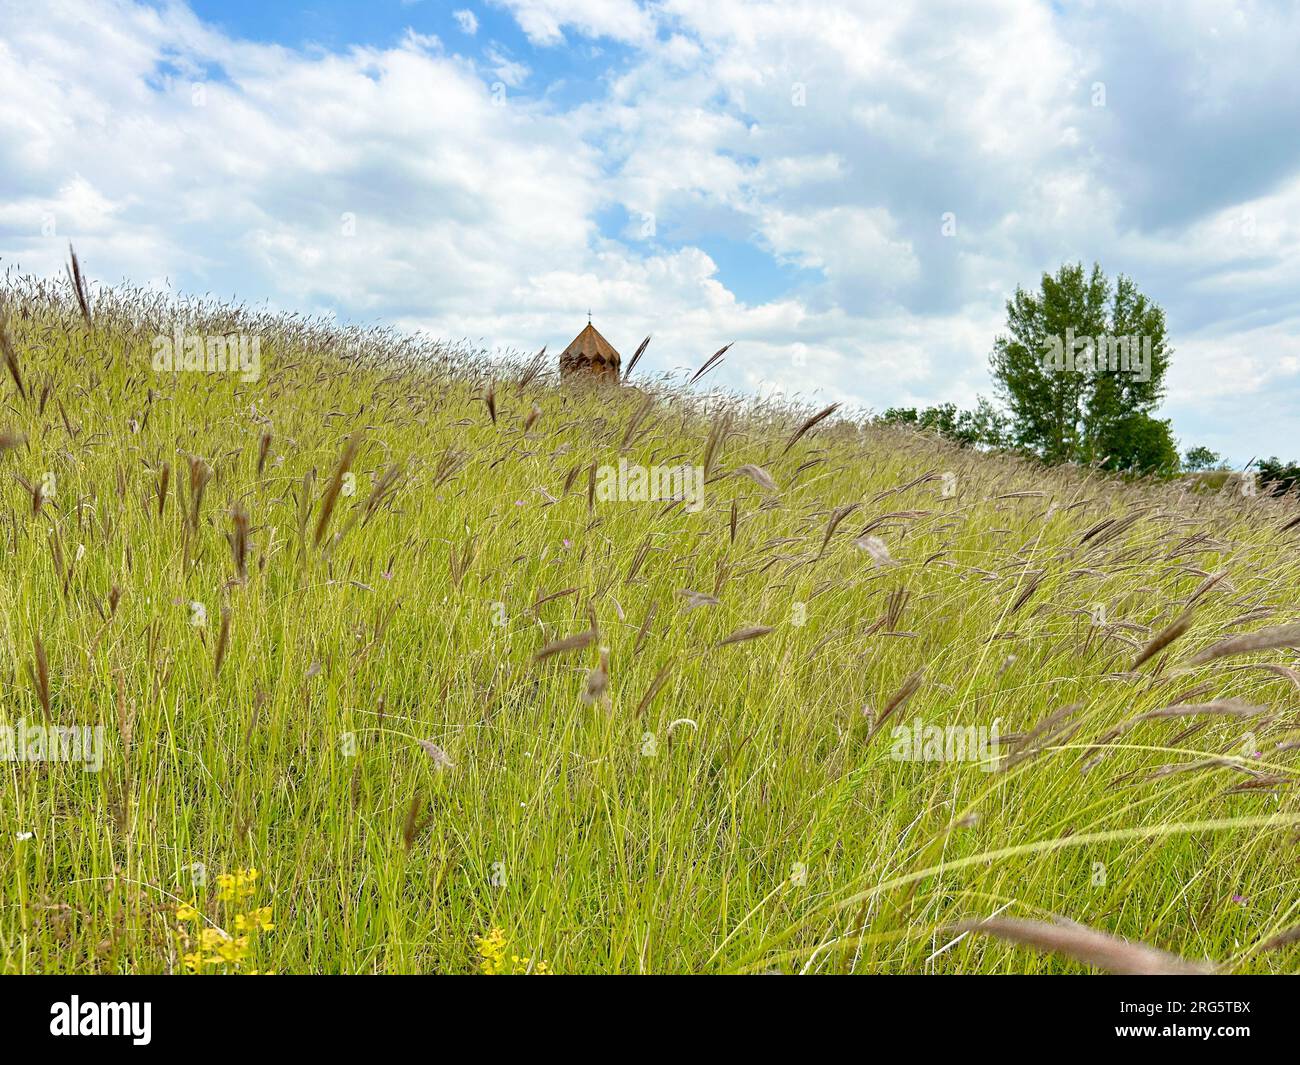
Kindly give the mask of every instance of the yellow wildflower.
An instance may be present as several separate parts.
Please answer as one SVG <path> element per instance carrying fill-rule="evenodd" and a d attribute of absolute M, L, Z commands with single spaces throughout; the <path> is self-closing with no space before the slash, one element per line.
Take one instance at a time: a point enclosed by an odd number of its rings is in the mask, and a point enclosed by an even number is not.
<path fill-rule="evenodd" d="M 179 902 L 174 909 L 179 923 L 171 931 L 184 968 L 191 973 L 203 972 L 213 965 L 228 973 L 240 969 L 248 961 L 252 948 L 249 935 L 274 930 L 272 906 L 251 907 L 235 906 L 254 896 L 259 872 L 254 868 L 236 870 L 217 876 L 218 900 L 228 904 L 222 910 L 227 926 L 232 919 L 235 936 L 215 925 L 205 927 L 201 923 L 205 918 L 196 901 Z M 269 970 L 251 970 L 252 974 L 271 975 Z M 197 926 L 186 927 L 186 922 L 194 922 Z"/>
<path fill-rule="evenodd" d="M 477 947 L 481 958 L 480 969 L 485 975 L 493 975 L 501 973 L 504 967 L 505 941 L 504 932 L 499 928 L 492 928 L 486 937 L 477 938 Z"/>
<path fill-rule="evenodd" d="M 217 953 L 220 959 L 230 964 L 238 966 L 244 959 L 248 951 L 248 939 L 245 935 L 235 939 L 225 939 L 217 948 Z"/>
<path fill-rule="evenodd" d="M 236 931 L 242 932 L 255 931 L 270 931 L 275 929 L 271 919 L 273 909 L 269 906 L 254 909 L 246 914 L 240 914 L 236 916 L 235 921 Z"/>
<path fill-rule="evenodd" d="M 476 943 L 480 959 L 480 971 L 487 975 L 518 975 L 531 973 L 535 975 L 554 975 L 547 962 L 541 960 L 534 966 L 531 958 L 512 953 L 507 961 L 506 951 L 507 947 L 504 932 L 495 926 L 486 936 L 477 938 Z"/>
<path fill-rule="evenodd" d="M 255 881 L 259 874 L 255 868 L 237 870 L 232 874 L 222 874 L 217 877 L 218 885 L 218 898 L 222 901 L 236 901 L 250 897 L 255 891 Z"/>

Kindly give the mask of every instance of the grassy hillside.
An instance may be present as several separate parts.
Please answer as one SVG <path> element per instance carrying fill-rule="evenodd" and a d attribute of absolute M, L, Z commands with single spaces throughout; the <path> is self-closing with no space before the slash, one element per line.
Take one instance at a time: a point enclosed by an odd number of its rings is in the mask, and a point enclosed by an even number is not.
<path fill-rule="evenodd" d="M 1005 937 L 1048 935 L 1033 925 L 963 936 L 953 926 L 980 918 L 1070 921 L 1233 971 L 1276 972 L 1300 968 L 1300 945 L 1264 946 L 1300 920 L 1296 882 L 1300 635 L 1273 627 L 1300 622 L 1300 534 L 1292 501 L 1217 497 L 1042 469 L 831 416 L 794 439 L 808 412 L 687 394 L 660 381 L 635 389 L 564 389 L 526 365 L 490 364 L 461 349 L 128 291 L 98 293 L 88 323 L 67 288 L 10 280 L 0 481 L 0 721 L 104 726 L 102 770 L 54 761 L 0 761 L 0 968 L 8 972 L 455 972 L 547 966 L 555 972 L 1073 972 L 1087 965 Z M 189 333 L 257 335 L 262 375 L 153 371 L 150 341 L 180 319 Z M 596 499 L 592 470 L 619 462 L 707 467 L 704 506 Z M 996 758 L 906 761 L 894 727 L 999 727 Z M 1261 631 L 1263 648 L 1193 658 L 1231 636 Z M 1166 646 L 1137 665 L 1142 647 L 1177 621 Z"/>

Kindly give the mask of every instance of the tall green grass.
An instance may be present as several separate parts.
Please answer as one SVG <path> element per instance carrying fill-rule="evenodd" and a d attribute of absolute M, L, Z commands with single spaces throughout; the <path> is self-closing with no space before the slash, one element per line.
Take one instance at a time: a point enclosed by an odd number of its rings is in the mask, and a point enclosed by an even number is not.
<path fill-rule="evenodd" d="M 190 902 L 224 929 L 216 874 L 257 868 L 257 903 L 273 907 L 275 930 L 252 935 L 244 972 L 474 972 L 477 938 L 500 927 L 512 952 L 566 972 L 1068 972 L 1086 968 L 1065 956 L 954 929 L 984 917 L 1069 920 L 1233 971 L 1294 971 L 1300 947 L 1261 948 L 1298 921 L 1296 769 L 1300 660 L 1286 646 L 1189 665 L 1193 653 L 1229 635 L 1300 620 L 1300 536 L 1293 501 L 1191 493 L 956 449 L 936 439 L 830 416 L 787 447 L 809 410 L 688 391 L 664 377 L 623 388 L 562 387 L 522 359 L 490 361 L 464 347 L 122 288 L 95 292 L 87 319 L 66 288 L 10 277 L 4 299 L 17 378 L 5 380 L 0 494 L 0 713 L 8 725 L 43 721 L 39 657 L 45 657 L 51 721 L 105 726 L 105 767 L 0 761 L 0 966 L 6 972 L 182 972 L 176 905 Z M 258 335 L 263 375 L 154 372 L 149 342 L 180 319 L 189 333 Z M 593 498 L 593 465 L 707 463 L 705 507 Z M 892 728 L 925 724 L 1000 727 L 1002 764 L 895 759 Z M 1261 711 L 1147 718 L 1091 749 L 1124 722 L 1161 707 L 1231 699 Z M 1196 601 L 1187 631 L 1135 669 L 1140 649 Z M 608 690 L 584 700 L 603 647 L 608 649 Z M 238 512 L 247 513 L 246 580 L 238 579 Z M 535 660 L 543 646 L 586 632 L 583 646 Z M 1053 713 L 1078 703 L 1057 728 L 1017 741 Z M 724 645 L 726 636 L 756 625 L 772 631 Z M 854 545 L 876 536 L 888 558 Z M 53 472 L 55 497 L 33 499 Z"/>

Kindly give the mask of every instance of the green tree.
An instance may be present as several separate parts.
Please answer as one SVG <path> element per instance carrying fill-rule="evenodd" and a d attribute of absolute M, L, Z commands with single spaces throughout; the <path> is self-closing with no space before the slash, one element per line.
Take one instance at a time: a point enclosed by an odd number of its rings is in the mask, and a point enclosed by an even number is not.
<path fill-rule="evenodd" d="M 1183 469 L 1189 472 L 1198 472 L 1210 470 L 1217 470 L 1226 468 L 1221 455 L 1202 444 L 1188 449 L 1185 454 L 1182 465 Z"/>
<path fill-rule="evenodd" d="M 888 408 L 880 416 L 879 421 L 885 424 L 904 425 L 939 433 L 966 446 L 1005 447 L 1009 442 L 1009 422 L 1007 416 L 996 409 L 987 398 L 978 395 L 975 410 L 959 410 L 955 404 L 947 403 L 924 408 Z"/>
<path fill-rule="evenodd" d="M 1107 468 L 1142 474 L 1174 475 L 1179 470 L 1180 461 L 1169 420 L 1159 420 L 1141 411 L 1121 418 L 1108 427 L 1108 437 L 1111 456 L 1122 455 L 1128 464 L 1121 466 L 1108 461 Z"/>
<path fill-rule="evenodd" d="M 932 430 L 944 436 L 954 436 L 957 428 L 959 413 L 957 408 L 954 404 L 948 403 L 925 408 L 920 414 L 919 423 L 921 428 Z"/>
<path fill-rule="evenodd" d="M 1010 445 L 1010 423 L 1007 415 L 1000 411 L 983 395 L 977 397 L 977 405 L 973 411 L 960 411 L 954 435 L 960 442 L 967 444 L 980 445 L 992 448 L 1002 448 Z"/>
<path fill-rule="evenodd" d="M 919 418 L 917 408 L 906 408 L 890 407 L 884 411 L 879 420 L 884 424 L 899 425 L 917 425 Z"/>
<path fill-rule="evenodd" d="M 1259 480 L 1271 494 L 1281 495 L 1300 485 L 1300 462 L 1286 463 L 1275 456 L 1268 459 L 1257 460 L 1255 464 L 1259 471 Z"/>
<path fill-rule="evenodd" d="M 1036 293 L 1019 287 L 1007 306 L 1007 332 L 996 338 L 990 362 L 997 392 L 1009 410 L 1011 443 L 1034 452 L 1047 462 L 1098 462 L 1110 470 L 1166 470 L 1169 449 L 1176 451 L 1167 423 L 1151 417 L 1162 398 L 1170 354 L 1163 311 L 1138 290 L 1130 278 L 1119 276 L 1113 286 L 1096 263 L 1088 273 L 1081 263 L 1063 265 L 1055 275 L 1044 274 Z M 1160 466 L 1147 465 L 1158 458 Z"/>

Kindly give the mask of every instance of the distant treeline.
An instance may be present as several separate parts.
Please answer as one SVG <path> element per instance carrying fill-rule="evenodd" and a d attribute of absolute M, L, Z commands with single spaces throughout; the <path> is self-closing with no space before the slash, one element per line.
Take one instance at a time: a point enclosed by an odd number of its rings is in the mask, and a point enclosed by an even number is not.
<path fill-rule="evenodd" d="M 998 410 L 984 397 L 979 397 L 974 410 L 964 410 L 951 403 L 923 407 L 890 407 L 875 419 L 883 424 L 911 427 L 921 431 L 930 431 L 965 446 L 991 450 L 1002 450 L 1031 453 L 1015 440 L 1009 417 Z M 1281 495 L 1293 490 L 1300 494 L 1300 461 L 1286 462 L 1275 456 L 1256 460 L 1251 464 L 1257 471 L 1260 488 L 1273 495 Z M 1138 472 L 1170 477 L 1181 474 L 1230 470 L 1229 464 L 1219 454 L 1204 446 L 1188 448 L 1181 460 L 1175 451 L 1173 462 L 1156 469 L 1146 469 Z"/>
<path fill-rule="evenodd" d="M 1201 445 L 1180 456 L 1170 420 L 1156 416 L 1172 354 L 1163 310 L 1123 274 L 1112 282 L 1096 263 L 1089 272 L 1081 263 L 1065 264 L 1053 275 L 1044 272 L 1036 289 L 1018 288 L 1007 304 L 1006 330 L 994 339 L 990 369 L 998 405 L 980 395 L 973 410 L 962 410 L 950 403 L 922 408 L 890 407 L 877 420 L 933 432 L 967 446 L 1011 451 L 1035 457 L 1049 466 L 1064 463 L 1091 466 L 1121 474 L 1173 477 L 1183 473 L 1229 470 L 1221 456 Z M 1300 481 L 1298 465 L 1273 458 L 1256 461 L 1260 486 L 1281 495 Z"/>

